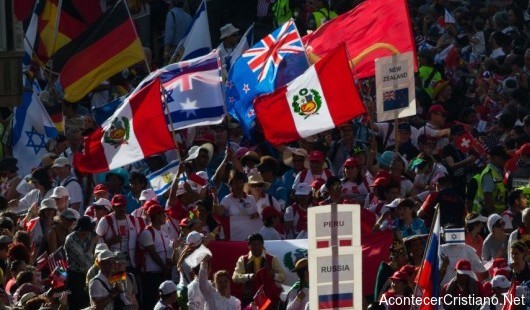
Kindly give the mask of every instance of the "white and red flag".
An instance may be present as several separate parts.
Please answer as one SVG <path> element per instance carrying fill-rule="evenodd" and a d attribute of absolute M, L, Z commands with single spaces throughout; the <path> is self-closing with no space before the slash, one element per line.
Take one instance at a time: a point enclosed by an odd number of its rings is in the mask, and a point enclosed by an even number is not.
<path fill-rule="evenodd" d="M 325 131 L 347 122 L 360 115 L 366 113 L 365 108 L 356 89 L 349 65 L 345 45 L 344 44 L 312 66 L 301 75 L 288 84 L 269 94 L 257 98 L 254 104 L 254 108 L 259 122 L 268 141 L 275 145 L 287 143 Z"/>
<path fill-rule="evenodd" d="M 167 126 L 161 98 L 161 92 L 160 79 L 157 78 L 147 85 L 127 98 L 123 104 L 115 111 L 113 115 L 91 134 L 85 138 L 83 151 L 74 155 L 74 166 L 82 173 L 94 173 L 107 171 L 127 165 L 143 159 L 150 156 L 176 147 Z"/>

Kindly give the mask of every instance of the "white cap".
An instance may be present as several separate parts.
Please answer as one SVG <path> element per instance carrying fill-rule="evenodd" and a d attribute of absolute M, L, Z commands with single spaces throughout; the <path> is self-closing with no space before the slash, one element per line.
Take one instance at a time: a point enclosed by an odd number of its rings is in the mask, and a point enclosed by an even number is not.
<path fill-rule="evenodd" d="M 107 244 L 105 243 L 101 243 L 97 244 L 95 248 L 95 253 L 97 257 L 98 255 L 98 254 L 106 250 L 109 250 L 109 248 Z"/>
<path fill-rule="evenodd" d="M 306 183 L 298 183 L 295 187 L 295 195 L 309 195 L 312 191 L 312 189 L 310 185 Z"/>
<path fill-rule="evenodd" d="M 393 200 L 391 203 L 384 205 L 388 208 L 397 208 L 397 206 L 405 199 L 400 198 L 396 198 L 398 199 Z"/>
<path fill-rule="evenodd" d="M 55 200 L 52 198 L 45 198 L 47 199 L 43 199 L 40 204 L 39 211 L 40 212 L 48 209 L 57 210 L 57 206 Z"/>
<path fill-rule="evenodd" d="M 98 259 L 98 261 L 104 261 L 110 259 L 112 259 L 116 257 L 113 252 L 112 252 L 109 250 L 104 250 L 100 252 L 97 257 Z"/>
<path fill-rule="evenodd" d="M 140 195 L 139 200 L 149 201 L 150 200 L 155 200 L 157 199 L 157 195 L 155 193 L 153 189 L 146 189 L 142 191 Z"/>
<path fill-rule="evenodd" d="M 493 231 L 493 228 L 496 223 L 500 220 L 502 220 L 502 217 L 499 215 L 494 213 L 489 216 L 487 222 L 487 227 L 490 233 Z"/>
<path fill-rule="evenodd" d="M 173 281 L 167 280 L 163 282 L 162 282 L 159 287 L 159 291 L 161 295 L 167 295 L 173 293 L 177 291 L 177 286 Z"/>
<path fill-rule="evenodd" d="M 52 167 L 62 167 L 67 166 L 65 165 L 71 166 L 71 164 L 68 158 L 64 157 L 60 157 L 56 159 L 55 158 L 53 166 L 52 164 Z"/>
<path fill-rule="evenodd" d="M 58 186 L 53 189 L 53 192 L 50 198 L 58 198 L 69 197 L 69 193 L 67 188 L 63 186 Z"/>
<path fill-rule="evenodd" d="M 112 206 L 111 202 L 107 199 L 103 198 L 99 198 L 98 200 L 93 203 L 93 205 L 102 206 L 104 206 L 108 211 L 112 212 Z"/>
<path fill-rule="evenodd" d="M 472 219 L 468 220 L 466 220 L 466 224 L 471 224 L 477 222 L 484 222 L 484 223 L 488 221 L 488 218 L 484 216 L 480 215 Z"/>
<path fill-rule="evenodd" d="M 496 275 L 491 281 L 492 288 L 498 287 L 501 288 L 506 289 L 510 287 L 511 286 L 511 282 L 503 275 Z"/>
<path fill-rule="evenodd" d="M 204 235 L 195 231 L 193 231 L 189 233 L 186 238 L 186 244 L 187 244 L 191 246 L 195 246 L 200 245 L 204 236 Z"/>

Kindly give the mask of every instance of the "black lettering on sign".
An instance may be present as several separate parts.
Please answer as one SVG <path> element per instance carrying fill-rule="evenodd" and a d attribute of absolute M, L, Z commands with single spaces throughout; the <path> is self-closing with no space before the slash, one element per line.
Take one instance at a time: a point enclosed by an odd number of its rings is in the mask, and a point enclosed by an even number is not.
<path fill-rule="evenodd" d="M 349 265 L 332 265 L 330 266 L 322 266 L 321 269 L 321 273 L 342 272 L 340 271 L 350 271 L 350 269 Z"/>

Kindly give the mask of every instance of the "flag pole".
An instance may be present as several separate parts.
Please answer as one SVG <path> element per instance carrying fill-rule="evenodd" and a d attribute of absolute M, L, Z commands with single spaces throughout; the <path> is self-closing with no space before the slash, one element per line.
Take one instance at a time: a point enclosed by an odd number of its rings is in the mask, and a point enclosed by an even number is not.
<path fill-rule="evenodd" d="M 430 227 L 427 246 L 424 251 L 422 259 L 422 263 L 419 271 L 416 277 L 417 279 L 421 279 L 421 277 L 424 267 L 425 260 L 428 250 L 429 250 L 430 242 L 432 238 L 433 231 L 436 224 L 436 220 L 439 212 L 440 206 L 438 203 L 435 208 L 435 213 Z M 418 281 L 415 282 L 415 287 L 413 291 L 413 294 L 415 294 L 418 288 Z M 433 285 L 440 285 L 440 283 L 433 283 Z M 438 253 L 438 260 L 440 259 Z M 412 306 L 411 304 L 411 308 L 412 310 Z"/>
<path fill-rule="evenodd" d="M 132 17 L 127 4 L 128 3 L 124 3 L 125 6 L 129 17 L 130 22 L 131 22 L 136 36 L 140 41 L 141 44 L 140 36 L 139 38 L 138 33 L 136 27 L 132 19 Z M 151 73 L 151 70 L 149 64 L 147 60 L 147 57 L 144 51 L 144 63 L 147 69 L 147 73 Z M 120 2 L 124 2 L 124 0 L 120 0 Z M 119 2 L 116 4 L 117 5 Z M 143 48 L 143 45 L 142 46 Z"/>
<path fill-rule="evenodd" d="M 180 163 L 181 161 L 182 163 L 181 153 L 180 155 L 180 150 L 175 132 L 171 115 L 167 102 L 167 93 L 161 83 L 160 86 L 160 90 L 162 94 L 163 102 L 164 105 L 169 119 L 171 131 L 171 135 L 172 135 L 176 150 L 177 150 L 177 157 Z"/>
<path fill-rule="evenodd" d="M 54 31 L 53 42 L 52 55 L 55 53 L 57 37 L 59 24 L 60 22 L 61 12 L 62 8 L 63 0 L 59 0 L 57 9 L 57 13 Z M 53 66 L 52 67 L 53 69 Z"/>

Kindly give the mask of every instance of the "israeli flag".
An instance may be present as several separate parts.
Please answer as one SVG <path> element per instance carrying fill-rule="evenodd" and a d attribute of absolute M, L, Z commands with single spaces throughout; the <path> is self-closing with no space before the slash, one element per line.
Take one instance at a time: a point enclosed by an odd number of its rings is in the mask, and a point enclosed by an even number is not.
<path fill-rule="evenodd" d="M 22 104 L 14 109 L 14 115 L 12 131 L 13 156 L 18 159 L 18 175 L 26 175 L 31 173 L 32 168 L 39 167 L 42 157 L 47 153 L 46 146 L 48 140 L 57 136 L 58 132 L 49 115 L 40 101 L 39 96 L 41 91 L 39 85 L 34 80 L 30 87 L 29 82 L 25 79 L 25 85 L 28 85 L 23 94 Z"/>
<path fill-rule="evenodd" d="M 203 0 L 192 20 L 189 28 L 184 36 L 179 43 L 172 57 L 172 61 L 179 62 L 177 61 L 187 60 L 208 54 L 212 50 L 208 19 L 206 7 L 206 2 Z"/>
<path fill-rule="evenodd" d="M 444 234 L 446 243 L 454 244 L 455 243 L 465 243 L 465 232 L 464 228 L 445 228 L 444 230 Z"/>

